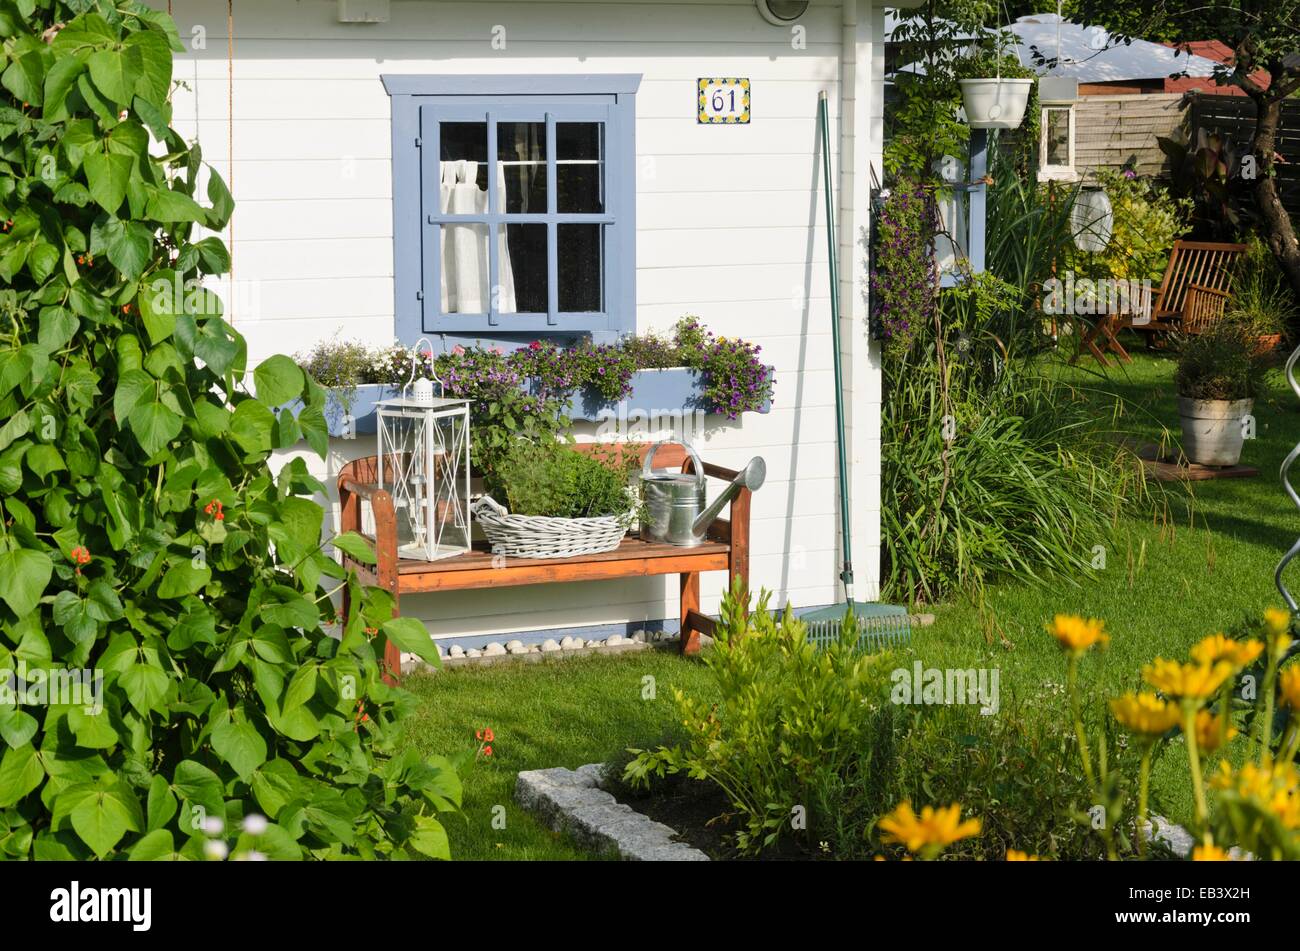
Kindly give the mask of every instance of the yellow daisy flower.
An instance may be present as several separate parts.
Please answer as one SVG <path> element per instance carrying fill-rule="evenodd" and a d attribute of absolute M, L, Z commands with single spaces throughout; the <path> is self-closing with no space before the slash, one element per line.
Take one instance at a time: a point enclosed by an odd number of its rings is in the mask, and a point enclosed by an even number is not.
<path fill-rule="evenodd" d="M 1231 856 L 1223 849 L 1217 846 L 1211 845 L 1198 845 L 1193 849 L 1192 858 L 1193 861 L 1229 861 Z"/>
<path fill-rule="evenodd" d="M 1223 660 L 1213 664 L 1185 664 L 1158 657 L 1153 663 L 1143 667 L 1142 674 L 1145 681 L 1153 687 L 1171 697 L 1180 700 L 1204 700 L 1214 695 L 1219 688 L 1234 672 L 1233 665 Z"/>
<path fill-rule="evenodd" d="M 1300 715 L 1300 663 L 1291 663 L 1279 674 L 1278 686 L 1282 699 L 1292 710 L 1296 714 Z"/>
<path fill-rule="evenodd" d="M 937 809 L 931 806 L 924 806 L 919 817 L 913 810 L 910 801 L 905 800 L 878 823 L 885 834 L 885 841 L 901 843 L 911 852 L 918 852 L 928 847 L 943 847 L 962 839 L 980 834 L 981 826 L 980 820 L 974 818 L 960 821 L 960 806 L 956 803 Z"/>
<path fill-rule="evenodd" d="M 1038 856 L 1030 855 L 1023 851 L 1012 849 L 1008 849 L 1005 857 L 1005 861 L 1012 862 L 1035 862 L 1039 861 Z"/>
<path fill-rule="evenodd" d="M 1177 706 L 1149 692 L 1138 694 L 1130 692 L 1118 698 L 1110 699 L 1110 706 L 1113 714 L 1118 722 L 1132 733 L 1150 737 L 1159 736 L 1176 726 L 1181 720 L 1180 712 Z"/>
<path fill-rule="evenodd" d="M 1223 739 L 1230 740 L 1238 734 L 1238 730 L 1229 723 L 1225 737 L 1223 733 L 1223 727 L 1222 716 L 1216 716 L 1205 710 L 1201 710 L 1197 714 L 1195 725 L 1197 748 L 1203 752 L 1214 752 L 1219 748 Z"/>
<path fill-rule="evenodd" d="M 1104 622 L 1099 619 L 1086 619 L 1079 616 L 1058 614 L 1047 628 L 1048 632 L 1057 639 L 1062 649 L 1076 657 L 1080 656 L 1096 644 L 1107 644 L 1110 636 L 1103 632 Z"/>
<path fill-rule="evenodd" d="M 1263 653 L 1264 644 L 1257 640 L 1239 641 L 1226 637 L 1223 633 L 1218 633 L 1204 639 L 1191 649 L 1191 658 L 1198 663 L 1212 665 L 1220 661 L 1226 661 L 1239 670 L 1249 665 Z"/>
<path fill-rule="evenodd" d="M 1290 633 L 1291 625 L 1291 614 L 1284 609 L 1266 609 L 1264 617 L 1271 655 L 1280 658 L 1290 647 L 1292 640 Z"/>
<path fill-rule="evenodd" d="M 1224 761 L 1220 767 L 1220 773 L 1211 782 L 1214 787 L 1253 801 L 1257 807 L 1278 817 L 1284 827 L 1291 829 L 1300 829 L 1300 772 L 1293 763 L 1275 762 L 1267 767 L 1248 762 L 1236 773 Z"/>

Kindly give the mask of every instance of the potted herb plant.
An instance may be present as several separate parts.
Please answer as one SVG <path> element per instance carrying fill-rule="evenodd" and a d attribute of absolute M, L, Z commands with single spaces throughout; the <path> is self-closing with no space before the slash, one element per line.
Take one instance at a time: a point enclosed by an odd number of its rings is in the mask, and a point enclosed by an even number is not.
<path fill-rule="evenodd" d="M 488 492 L 474 503 L 472 511 L 495 553 L 512 557 L 553 558 L 607 551 L 616 548 L 638 516 L 637 502 L 630 488 L 630 464 L 636 460 L 630 453 L 625 460 L 599 450 L 583 453 L 552 439 L 533 441 L 516 438 L 485 479 Z"/>
<path fill-rule="evenodd" d="M 1233 296 L 1224 320 L 1240 327 L 1244 333 L 1256 341 L 1256 351 L 1262 355 L 1270 354 L 1283 343 L 1289 327 L 1298 317 L 1290 289 L 1286 284 L 1267 246 L 1256 236 L 1250 240 L 1242 272 L 1233 289 Z"/>
<path fill-rule="evenodd" d="M 1260 386 L 1262 368 L 1254 339 L 1240 327 L 1228 321 L 1221 321 L 1209 330 L 1186 340 L 1179 354 L 1176 382 L 1184 454 L 1191 463 L 1212 466 L 1233 466 L 1239 461 L 1244 437 L 1244 419 L 1253 411 L 1253 401 Z"/>

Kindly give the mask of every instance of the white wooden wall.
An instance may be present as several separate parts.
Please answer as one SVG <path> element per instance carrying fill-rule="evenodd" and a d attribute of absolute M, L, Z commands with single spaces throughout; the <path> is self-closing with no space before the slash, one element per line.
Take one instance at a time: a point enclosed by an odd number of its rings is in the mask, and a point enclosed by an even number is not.
<path fill-rule="evenodd" d="M 206 157 L 230 181 L 238 206 L 232 223 L 235 281 L 242 286 L 231 310 L 255 361 L 274 352 L 294 353 L 333 334 L 383 343 L 394 335 L 389 100 L 378 77 L 384 73 L 642 73 L 637 103 L 637 329 L 669 329 L 682 314 L 695 313 L 716 333 L 753 340 L 777 370 L 774 411 L 713 427 L 699 445 L 707 458 L 738 467 L 755 453 L 766 457 L 770 481 L 754 496 L 751 580 L 801 607 L 839 599 L 833 387 L 824 223 L 816 119 L 818 90 L 830 91 L 834 140 L 851 160 L 851 192 L 839 196 L 853 467 L 852 484 L 859 598 L 875 596 L 879 556 L 879 371 L 867 355 L 861 227 L 866 224 L 870 163 L 879 168 L 881 96 L 880 12 L 863 0 L 847 31 L 855 59 L 841 88 L 845 12 L 838 4 L 817 0 L 805 19 L 806 49 L 793 49 L 791 32 L 763 22 L 750 0 L 577 2 L 448 2 L 393 0 L 387 24 L 339 24 L 335 0 L 234 0 L 233 83 L 228 82 L 226 4 L 217 0 L 173 0 L 173 14 L 186 41 L 205 31 L 206 46 L 179 57 L 174 126 L 187 138 L 198 135 Z M 405 599 L 402 612 L 424 617 L 436 636 L 676 618 L 676 578 L 545 586 Z M 753 124 L 724 128 L 695 123 L 695 83 L 700 76 L 748 76 L 753 82 Z M 306 454 L 327 483 L 345 459 L 374 451 L 369 440 L 335 441 L 328 463 Z M 704 609 L 715 611 L 724 579 L 704 576 Z M 506 49 L 492 49 L 493 27 L 505 27 Z M 845 107 L 851 116 L 842 131 L 836 118 Z"/>

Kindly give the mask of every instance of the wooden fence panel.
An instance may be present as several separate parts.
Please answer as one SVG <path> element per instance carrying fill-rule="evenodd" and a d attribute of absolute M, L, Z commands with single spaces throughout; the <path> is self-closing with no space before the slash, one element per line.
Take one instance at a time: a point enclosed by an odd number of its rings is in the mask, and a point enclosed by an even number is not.
<path fill-rule="evenodd" d="M 1253 100 L 1240 96 L 1202 96 L 1196 96 L 1189 113 L 1189 119 L 1193 132 L 1200 128 L 1224 134 L 1241 150 L 1249 144 L 1254 128 L 1256 110 Z M 1300 217 L 1300 101 L 1289 100 L 1283 104 L 1276 149 L 1281 158 L 1275 165 L 1279 191 L 1285 208 L 1294 217 Z"/>
<path fill-rule="evenodd" d="M 1185 119 L 1181 94 L 1150 94 L 1125 96 L 1082 96 L 1076 106 L 1076 140 L 1075 167 L 1082 173 L 1088 174 L 1105 169 L 1116 170 L 1130 163 L 1142 177 L 1168 175 L 1167 161 L 1157 142 L 1157 137 L 1171 135 Z"/>

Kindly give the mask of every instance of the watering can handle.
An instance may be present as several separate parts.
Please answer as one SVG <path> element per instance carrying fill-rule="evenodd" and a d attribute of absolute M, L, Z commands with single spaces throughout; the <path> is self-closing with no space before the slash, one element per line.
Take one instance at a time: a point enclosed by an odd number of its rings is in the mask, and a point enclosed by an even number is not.
<path fill-rule="evenodd" d="M 706 478 L 702 461 L 693 446 L 688 442 L 683 441 L 681 444 L 693 461 L 696 478 L 698 483 L 703 484 Z M 659 448 L 667 443 L 667 440 L 661 440 L 654 443 L 647 452 L 643 463 L 642 476 L 647 477 L 651 474 L 653 460 Z"/>

